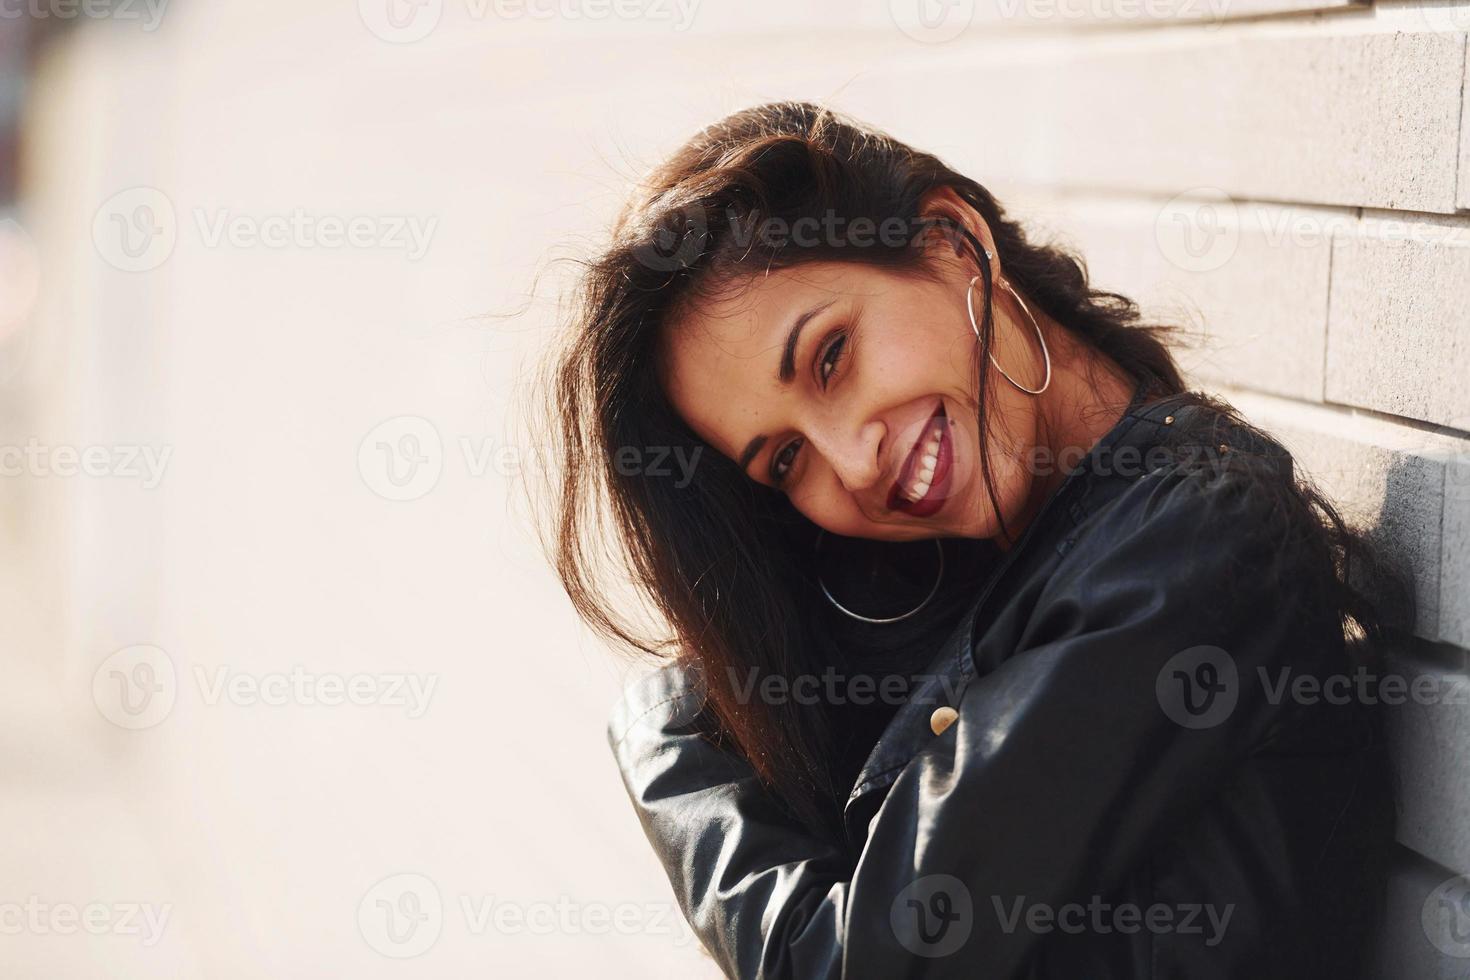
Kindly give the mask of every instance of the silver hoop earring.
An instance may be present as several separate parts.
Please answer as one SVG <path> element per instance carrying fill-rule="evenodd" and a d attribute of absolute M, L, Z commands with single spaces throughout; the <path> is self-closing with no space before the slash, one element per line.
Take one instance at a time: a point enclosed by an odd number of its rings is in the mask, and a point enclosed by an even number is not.
<path fill-rule="evenodd" d="M 939 538 L 932 539 L 938 553 L 938 569 L 934 583 L 925 597 L 916 607 L 899 615 L 891 617 L 871 617 L 862 615 L 847 608 L 836 599 L 818 573 L 817 582 L 826 598 L 836 609 L 853 619 L 870 624 L 890 624 L 905 620 L 915 615 L 925 608 L 938 592 L 943 577 L 945 566 L 943 548 Z M 825 529 L 820 529 L 814 547 L 814 552 L 820 552 L 820 545 L 826 534 Z"/>
<path fill-rule="evenodd" d="M 990 360 L 997 370 L 1014 386 L 1020 390 L 1032 395 L 1039 395 L 1047 390 L 1052 376 L 1052 368 L 1048 348 L 1038 322 L 1025 303 L 1010 284 L 1002 278 L 998 281 L 1010 294 L 1028 318 L 1037 335 L 1043 352 L 1045 365 L 1045 377 L 1040 389 L 1031 389 L 1023 386 L 1008 374 L 995 358 L 993 352 L 988 352 Z M 966 295 L 967 309 L 972 328 L 978 340 L 981 336 L 973 307 L 973 287 L 981 278 L 978 274 L 970 280 Z M 992 258 L 987 249 L 987 259 Z"/>

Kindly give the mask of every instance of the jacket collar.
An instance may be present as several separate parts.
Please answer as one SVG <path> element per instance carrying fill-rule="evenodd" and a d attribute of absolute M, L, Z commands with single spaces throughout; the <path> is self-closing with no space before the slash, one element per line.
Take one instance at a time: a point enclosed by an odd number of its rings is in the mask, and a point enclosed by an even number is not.
<path fill-rule="evenodd" d="M 1070 533 L 1095 506 L 1093 490 L 1105 480 L 1137 478 L 1114 473 L 1112 467 L 1095 465 L 1099 458 L 1129 445 L 1143 449 L 1153 444 L 1171 410 L 1182 411 L 1174 395 L 1148 402 L 1151 380 L 1147 378 L 1137 386 L 1131 402 L 1118 422 L 1094 444 L 1035 516 L 1014 547 L 1007 552 L 985 582 L 975 603 L 960 617 L 957 626 L 919 677 L 911 697 L 899 708 L 862 767 L 846 805 L 848 811 L 858 799 L 893 782 L 899 772 L 933 737 L 929 716 L 941 705 L 956 705 L 976 671 L 973 657 L 975 624 L 984 605 L 1019 554 L 1030 549 L 1053 546 L 1065 552 L 1074 539 Z"/>

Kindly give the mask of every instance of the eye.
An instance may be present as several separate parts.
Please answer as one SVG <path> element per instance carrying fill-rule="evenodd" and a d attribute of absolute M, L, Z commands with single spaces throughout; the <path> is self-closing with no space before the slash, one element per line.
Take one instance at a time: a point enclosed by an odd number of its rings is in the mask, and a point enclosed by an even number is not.
<path fill-rule="evenodd" d="M 791 441 L 781 448 L 772 458 L 770 470 L 772 480 L 778 487 L 782 484 L 789 473 L 803 440 L 798 438 Z"/>
<path fill-rule="evenodd" d="M 826 347 L 820 357 L 818 368 L 818 376 L 824 389 L 841 362 L 847 347 L 847 337 L 846 333 L 839 332 Z"/>

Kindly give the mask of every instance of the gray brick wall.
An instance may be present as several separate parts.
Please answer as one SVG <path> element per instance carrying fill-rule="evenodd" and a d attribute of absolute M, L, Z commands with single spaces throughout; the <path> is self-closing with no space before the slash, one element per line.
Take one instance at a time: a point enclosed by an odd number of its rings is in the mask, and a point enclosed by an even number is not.
<path fill-rule="evenodd" d="M 1198 386 L 1222 393 L 1291 447 L 1303 469 L 1410 571 L 1420 608 L 1413 642 L 1393 656 L 1408 693 L 1388 714 L 1401 779 L 1400 863 L 1382 936 L 1378 972 L 1392 979 L 1470 977 L 1470 810 L 1470 525 L 1470 100 L 1465 99 L 1470 3 L 1313 4 L 1287 0 L 1228 5 L 1208 24 L 1184 0 L 1150 6 L 1159 16 L 1123 16 L 1123 4 L 1087 4 L 1089 16 L 1063 16 L 1038 0 L 982 3 L 961 41 L 939 44 L 845 85 L 840 104 L 938 152 L 977 177 L 1043 237 L 1058 238 L 1082 251 L 1097 284 L 1132 295 L 1151 313 L 1195 331 L 1181 358 Z"/>

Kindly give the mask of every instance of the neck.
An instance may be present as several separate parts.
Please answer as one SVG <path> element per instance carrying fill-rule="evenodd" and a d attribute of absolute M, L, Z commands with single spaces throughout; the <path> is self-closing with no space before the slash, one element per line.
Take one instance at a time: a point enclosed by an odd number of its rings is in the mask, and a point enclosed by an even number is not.
<path fill-rule="evenodd" d="M 1069 474 L 1064 467 L 1073 465 L 1119 422 L 1135 390 L 1135 382 L 1112 358 L 1079 341 L 1047 316 L 1037 317 L 1052 358 L 1052 379 L 1045 392 L 1035 397 L 1038 401 L 1037 444 L 1049 450 L 1049 459 L 1054 461 L 1047 471 L 1037 475 L 1019 521 L 1010 526 L 1011 537 L 1002 534 L 993 539 L 1002 550 L 1009 550 Z"/>

